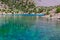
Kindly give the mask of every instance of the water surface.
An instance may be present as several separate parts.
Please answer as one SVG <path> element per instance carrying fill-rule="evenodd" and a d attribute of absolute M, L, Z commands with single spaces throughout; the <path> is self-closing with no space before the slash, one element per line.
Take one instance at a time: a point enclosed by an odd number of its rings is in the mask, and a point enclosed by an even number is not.
<path fill-rule="evenodd" d="M 14 15 L 6 16 L 8 15 L 2 16 L 0 14 L 0 40 L 60 40 L 60 21 L 47 19 L 41 17 L 31 16 L 12 16 Z"/>

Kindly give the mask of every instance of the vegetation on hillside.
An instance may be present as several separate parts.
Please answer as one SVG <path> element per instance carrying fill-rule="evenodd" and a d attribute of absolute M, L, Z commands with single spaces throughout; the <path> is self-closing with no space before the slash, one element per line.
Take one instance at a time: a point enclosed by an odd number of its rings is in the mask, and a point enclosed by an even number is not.
<path fill-rule="evenodd" d="M 56 9 L 56 13 L 60 13 L 60 7 L 57 7 Z"/>
<path fill-rule="evenodd" d="M 33 10 L 35 6 L 34 2 L 30 0 L 31 1 L 27 0 L 1 0 L 0 1 L 2 1 L 2 3 L 4 3 L 8 5 L 9 6 L 9 10 L 10 8 L 13 12 L 14 9 L 21 11 L 25 12 L 23 13 L 27 12 L 31 13 Z"/>
<path fill-rule="evenodd" d="M 46 12 L 46 15 L 49 15 L 50 14 L 48 9 Z"/>
<path fill-rule="evenodd" d="M 44 6 L 37 7 L 34 2 L 35 1 L 29 0 L 0 0 L 0 1 L 2 4 L 6 4 L 8 7 L 8 9 L 4 8 L 6 9 L 0 9 L 0 11 L 8 13 L 9 12 L 14 13 L 12 12 L 19 13 L 19 12 L 26 13 L 30 13 L 28 14 L 32 13 L 36 13 L 34 14 L 39 13 L 45 12 L 44 15 L 46 13 L 48 15 L 50 14 L 49 10 L 50 11 L 55 8 L 56 8 L 56 13 L 59 13 L 60 11 L 60 7 L 58 6 L 51 7 L 53 6 L 47 7 L 42 7 Z"/>

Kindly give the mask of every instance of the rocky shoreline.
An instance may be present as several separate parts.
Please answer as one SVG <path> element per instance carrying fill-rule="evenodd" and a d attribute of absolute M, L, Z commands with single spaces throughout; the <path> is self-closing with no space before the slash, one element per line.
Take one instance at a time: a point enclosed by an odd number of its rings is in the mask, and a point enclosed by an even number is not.
<path fill-rule="evenodd" d="M 52 15 L 51 14 L 42 16 L 40 17 L 42 17 L 50 19 L 60 19 L 60 13 Z M 10 13 L 0 12 L 0 15 L 5 15 L 10 14 L 8 15 L 15 14 L 22 14 L 20 13 Z M 36 13 L 31 13 L 34 14 Z M 27 14 L 28 14 L 28 13 L 27 12 Z"/>
<path fill-rule="evenodd" d="M 50 19 L 60 19 L 60 13 L 56 14 L 55 14 L 51 16 L 52 15 L 48 15 L 42 16 L 42 17 Z"/>

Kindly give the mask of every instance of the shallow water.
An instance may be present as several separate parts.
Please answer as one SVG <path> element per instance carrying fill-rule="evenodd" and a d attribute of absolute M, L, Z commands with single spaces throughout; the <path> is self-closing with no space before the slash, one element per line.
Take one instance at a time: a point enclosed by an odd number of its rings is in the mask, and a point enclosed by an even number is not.
<path fill-rule="evenodd" d="M 60 40 L 60 21 L 47 19 L 41 17 L 31 16 L 12 16 L 14 15 L 6 16 L 8 15 L 2 16 L 0 14 L 0 40 Z"/>

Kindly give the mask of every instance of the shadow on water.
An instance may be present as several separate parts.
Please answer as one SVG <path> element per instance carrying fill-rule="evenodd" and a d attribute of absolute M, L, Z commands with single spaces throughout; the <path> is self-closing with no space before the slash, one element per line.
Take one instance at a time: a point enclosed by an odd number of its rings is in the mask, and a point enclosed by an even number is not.
<path fill-rule="evenodd" d="M 41 17 L 31 16 L 1 16 L 0 19 L 0 40 L 60 40 L 60 24 L 59 26 L 60 22 L 47 19 Z"/>

